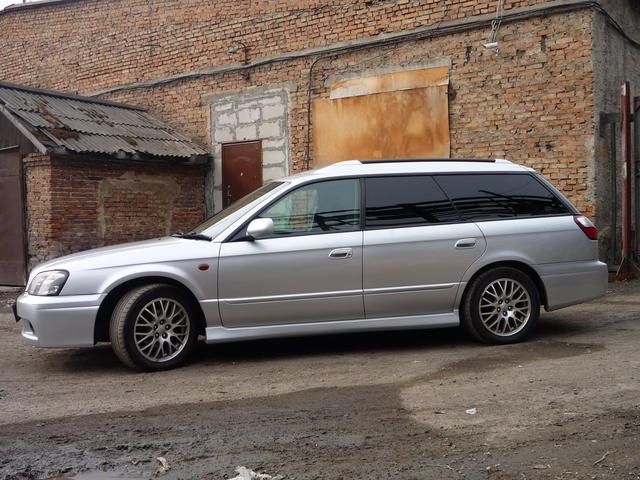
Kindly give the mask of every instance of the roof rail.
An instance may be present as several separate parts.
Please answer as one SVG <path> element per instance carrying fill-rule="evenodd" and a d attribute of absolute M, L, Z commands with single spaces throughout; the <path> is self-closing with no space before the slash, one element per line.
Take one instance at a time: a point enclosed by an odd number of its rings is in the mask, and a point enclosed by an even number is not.
<path fill-rule="evenodd" d="M 507 162 L 506 160 L 502 161 L 502 160 L 487 159 L 459 158 L 410 158 L 406 159 L 396 159 L 374 160 L 368 160 L 360 161 L 362 164 L 391 163 L 430 162 L 459 162 L 482 163 L 500 163 Z"/>

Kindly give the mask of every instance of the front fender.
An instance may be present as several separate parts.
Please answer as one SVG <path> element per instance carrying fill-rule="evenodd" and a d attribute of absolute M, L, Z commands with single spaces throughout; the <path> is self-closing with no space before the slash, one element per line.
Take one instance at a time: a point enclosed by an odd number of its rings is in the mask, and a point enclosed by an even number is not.
<path fill-rule="evenodd" d="M 205 319 L 207 326 L 220 326 L 221 322 L 218 309 L 217 298 L 217 263 L 211 264 L 209 270 L 203 271 L 197 268 L 202 262 L 196 262 L 192 265 L 184 266 L 185 265 L 164 264 L 146 265 L 144 269 L 133 267 L 121 267 L 106 275 L 100 285 L 101 292 L 108 294 L 125 283 L 141 279 L 157 277 L 170 279 L 183 285 L 194 295 L 199 304 Z"/>
<path fill-rule="evenodd" d="M 99 293 L 103 293 L 107 294 L 119 286 L 127 282 L 148 277 L 161 277 L 168 278 L 182 284 L 191 291 L 198 300 L 203 300 L 213 298 L 217 295 L 217 276 L 216 269 L 211 267 L 206 271 L 198 271 L 197 265 L 186 270 L 184 266 L 179 266 L 160 264 L 153 265 L 145 265 L 143 270 L 138 266 L 113 268 L 113 271 L 108 273 L 98 286 Z"/>

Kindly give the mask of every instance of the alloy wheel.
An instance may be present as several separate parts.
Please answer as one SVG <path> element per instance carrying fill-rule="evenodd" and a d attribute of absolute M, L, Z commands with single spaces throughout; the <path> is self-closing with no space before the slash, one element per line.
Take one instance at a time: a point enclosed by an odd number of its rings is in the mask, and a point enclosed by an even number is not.
<path fill-rule="evenodd" d="M 151 361 L 160 363 L 168 361 L 179 355 L 188 343 L 190 328 L 189 317 L 185 308 L 178 301 L 168 298 L 156 298 L 148 303 L 142 308 L 135 321 L 133 330 L 136 349 L 142 356 Z"/>
<path fill-rule="evenodd" d="M 487 330 L 495 335 L 504 337 L 516 334 L 525 327 L 531 316 L 532 309 L 530 296 L 526 288 L 516 280 L 509 278 L 500 278 L 488 284 L 483 291 L 480 297 L 479 311 L 481 320 Z"/>

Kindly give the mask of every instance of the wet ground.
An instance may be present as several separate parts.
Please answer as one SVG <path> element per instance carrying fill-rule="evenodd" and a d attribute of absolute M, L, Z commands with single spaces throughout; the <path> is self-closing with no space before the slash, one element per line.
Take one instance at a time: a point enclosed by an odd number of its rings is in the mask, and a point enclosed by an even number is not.
<path fill-rule="evenodd" d="M 640 479 L 640 283 L 616 284 L 608 296 L 599 301 L 543 315 L 540 327 L 530 342 L 504 347 L 489 347 L 476 344 L 456 328 L 434 331 L 369 334 L 253 342 L 221 346 L 202 346 L 190 366 L 169 372 L 150 374 L 132 373 L 119 364 L 107 345 L 94 349 L 40 350 L 21 345 L 17 327 L 7 314 L 0 313 L 0 479 L 63 478 L 94 479 L 118 478 L 221 479 L 234 477 L 238 465 L 288 479 Z"/>

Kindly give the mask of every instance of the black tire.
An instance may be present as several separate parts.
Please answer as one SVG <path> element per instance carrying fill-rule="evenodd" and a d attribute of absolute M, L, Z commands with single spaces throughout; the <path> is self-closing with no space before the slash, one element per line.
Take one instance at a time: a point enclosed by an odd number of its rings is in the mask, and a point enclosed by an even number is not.
<path fill-rule="evenodd" d="M 152 284 L 135 288 L 125 294 L 118 302 L 112 314 L 110 325 L 110 337 L 113 350 L 118 358 L 126 365 L 137 370 L 150 371 L 168 370 L 183 365 L 192 353 L 197 343 L 198 331 L 197 314 L 192 301 L 183 291 L 176 287 L 164 284 Z M 157 302 L 162 302 L 173 307 L 175 304 L 180 318 L 178 326 L 170 325 L 169 314 L 161 312 L 155 321 L 151 313 L 151 306 L 159 307 Z M 141 346 L 136 345 L 135 337 L 136 327 L 139 336 L 149 337 Z M 157 360 L 150 358 L 149 352 L 153 352 L 157 349 L 162 357 Z M 135 324 L 145 307 L 150 308 L 141 315 L 145 318 Z M 140 328 L 149 329 L 149 334 L 140 333 Z M 170 334 L 173 327 L 175 334 Z M 175 348 L 174 354 L 169 353 Z M 152 318 L 151 323 L 146 318 Z"/>
<path fill-rule="evenodd" d="M 540 295 L 536 286 L 529 276 L 516 268 L 508 267 L 498 267 L 486 271 L 479 275 L 467 288 L 461 304 L 461 322 L 466 331 L 479 341 L 491 344 L 507 344 L 522 341 L 535 327 L 538 321 L 540 312 Z M 491 284 L 497 293 L 501 293 L 500 286 L 496 282 L 510 279 L 512 285 L 519 284 L 529 296 L 530 306 L 528 318 L 524 320 L 526 315 L 519 313 L 526 303 L 513 304 L 515 296 L 502 295 L 496 298 L 496 310 L 490 318 L 492 308 L 487 306 L 489 299 L 493 298 L 492 293 L 485 293 L 486 289 L 492 290 Z M 482 319 L 480 306 L 484 293 L 483 312 L 487 324 Z M 518 318 L 514 309 L 518 311 Z M 512 328 L 512 332 L 507 331 Z"/>

